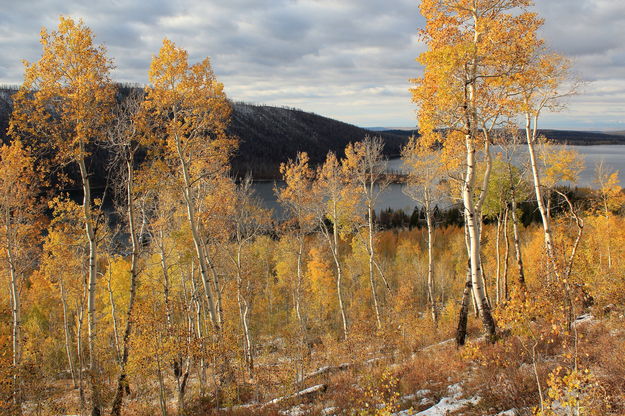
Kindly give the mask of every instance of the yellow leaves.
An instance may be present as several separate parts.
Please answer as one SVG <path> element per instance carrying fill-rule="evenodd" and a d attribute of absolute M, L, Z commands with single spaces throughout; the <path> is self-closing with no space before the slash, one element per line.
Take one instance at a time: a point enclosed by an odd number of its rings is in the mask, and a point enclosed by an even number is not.
<path fill-rule="evenodd" d="M 314 205 L 317 203 L 316 196 L 313 192 L 313 183 L 315 175 L 314 171 L 309 167 L 309 158 L 306 152 L 297 153 L 296 159 L 281 164 L 280 169 L 285 185 L 274 190 L 280 203 L 284 205 L 291 213 L 299 229 L 306 229 L 308 224 L 315 220 Z"/>
<path fill-rule="evenodd" d="M 229 159 L 236 147 L 236 140 L 226 137 L 225 132 L 230 119 L 231 108 L 223 89 L 223 85 L 217 81 L 207 58 L 201 62 L 192 65 L 188 64 L 188 53 L 165 38 L 162 48 L 152 61 L 149 74 L 150 85 L 146 89 L 146 97 L 143 109 L 155 131 L 164 131 L 166 154 L 171 163 L 180 167 L 188 182 L 218 174 L 223 174 L 227 171 Z"/>
<path fill-rule="evenodd" d="M 595 169 L 595 184 L 597 188 L 598 201 L 605 215 L 609 215 L 610 212 L 615 212 L 622 208 L 625 203 L 625 195 L 620 185 L 619 174 L 619 170 L 613 171 L 607 170 L 601 162 Z"/>
<path fill-rule="evenodd" d="M 390 416 L 399 410 L 399 400 L 400 396 L 399 387 L 399 380 L 391 371 L 387 369 L 378 377 L 374 375 L 368 377 L 367 384 L 361 397 L 359 405 L 362 408 L 356 413 L 360 416 Z"/>
<path fill-rule="evenodd" d="M 411 89 L 413 102 L 417 104 L 420 131 L 426 138 L 435 131 L 458 131 L 475 136 L 477 131 L 498 125 L 503 119 L 513 117 L 520 108 L 523 100 L 519 93 L 531 84 L 536 75 L 527 75 L 537 69 L 528 63 L 542 46 L 542 41 L 536 36 L 542 22 L 535 13 L 526 11 L 531 2 L 522 0 L 504 2 L 488 0 L 469 1 L 465 0 L 440 1 L 423 0 L 420 7 L 428 25 L 420 34 L 429 48 L 416 59 L 426 68 L 423 76 L 410 81 L 416 86 Z M 442 142 L 449 138 L 444 135 Z"/>
<path fill-rule="evenodd" d="M 87 144 L 102 138 L 106 127 L 111 118 L 111 110 L 114 103 L 114 89 L 108 74 L 113 66 L 110 60 L 106 58 L 104 47 L 93 45 L 93 33 L 80 21 L 76 22 L 70 18 L 61 17 L 57 31 L 48 32 L 44 29 L 41 34 L 42 55 L 38 62 L 26 65 L 23 85 L 14 98 L 15 103 L 8 133 L 15 138 L 32 139 L 40 140 L 39 145 L 52 147 L 56 152 L 57 157 L 62 163 L 85 157 L 88 153 Z"/>
<path fill-rule="evenodd" d="M 545 166 L 544 178 L 543 183 L 547 188 L 551 188 L 560 183 L 565 182 L 576 183 L 580 173 L 584 168 L 584 162 L 578 152 L 565 146 L 561 147 L 555 147 L 545 144 L 541 150 L 541 158 Z"/>
<path fill-rule="evenodd" d="M 0 206 L 11 211 L 19 207 L 24 208 L 35 204 L 35 199 L 39 190 L 38 188 L 42 180 L 40 173 L 35 168 L 35 160 L 30 154 L 29 149 L 25 148 L 20 140 L 15 140 L 9 145 L 3 145 L 0 148 L 0 178 Z"/>
<path fill-rule="evenodd" d="M 548 388 L 547 394 L 548 398 L 543 405 L 543 409 L 535 408 L 533 414 L 537 416 L 554 416 L 560 414 L 589 415 L 601 415 L 601 392 L 593 374 L 587 369 L 566 369 L 558 366 L 549 374 L 547 382 Z"/>
<path fill-rule="evenodd" d="M 329 262 L 328 253 L 322 251 L 316 247 L 312 247 L 309 253 L 309 259 L 306 265 L 308 281 L 310 282 L 310 289 L 312 297 L 311 302 L 311 307 L 318 310 L 319 314 L 323 312 L 329 316 L 336 306 L 336 296 L 334 296 L 335 279 L 334 276 L 333 265 Z"/>

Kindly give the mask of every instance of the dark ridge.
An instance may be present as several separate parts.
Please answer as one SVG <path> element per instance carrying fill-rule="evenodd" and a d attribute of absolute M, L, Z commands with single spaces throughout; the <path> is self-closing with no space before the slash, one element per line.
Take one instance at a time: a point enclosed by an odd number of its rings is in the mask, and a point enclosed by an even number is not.
<path fill-rule="evenodd" d="M 341 156 L 348 143 L 361 140 L 367 135 L 381 136 L 385 141 L 385 154 L 389 157 L 395 157 L 399 155 L 401 147 L 406 143 L 405 137 L 387 132 L 374 132 L 346 123 L 297 109 L 240 103 L 234 103 L 232 119 L 229 132 L 240 139 L 239 151 L 233 162 L 233 169 L 238 175 L 250 171 L 255 178 L 264 179 L 276 178 L 279 174 L 279 164 L 296 156 L 297 152 L 304 151 L 308 153 L 312 163 L 319 163 L 323 161 L 330 150 Z"/>
<path fill-rule="evenodd" d="M 274 179 L 279 177 L 279 164 L 296 156 L 297 152 L 304 151 L 308 153 L 313 163 L 319 163 L 323 161 L 328 151 L 333 151 L 341 156 L 347 143 L 362 140 L 367 134 L 384 137 L 386 143 L 385 154 L 389 157 L 399 156 L 401 147 L 406 141 L 404 137 L 386 132 L 374 132 L 349 124 L 297 109 L 240 103 L 232 103 L 233 111 L 231 123 L 228 132 L 240 140 L 240 145 L 233 162 L 233 172 L 237 175 L 243 175 L 250 172 L 258 179 Z M 12 105 L 11 97 L 17 90 L 18 86 L 0 86 L 0 127 L 5 141 Z M 103 186 L 105 174 L 108 158 L 107 150 L 97 148 L 90 163 L 94 172 L 94 187 Z M 118 85 L 118 99 L 122 99 L 141 86 L 127 83 Z"/>
<path fill-rule="evenodd" d="M 562 130 L 539 130 L 540 134 L 543 135 L 550 140 L 558 143 L 574 145 L 602 145 L 625 144 L 625 135 L 620 135 L 616 133 L 609 133 Z"/>
<path fill-rule="evenodd" d="M 391 129 L 378 131 L 379 133 L 390 134 L 391 134 L 405 138 L 409 138 L 413 136 L 418 136 L 419 134 L 418 130 L 415 128 L 414 130 L 396 129 Z"/>

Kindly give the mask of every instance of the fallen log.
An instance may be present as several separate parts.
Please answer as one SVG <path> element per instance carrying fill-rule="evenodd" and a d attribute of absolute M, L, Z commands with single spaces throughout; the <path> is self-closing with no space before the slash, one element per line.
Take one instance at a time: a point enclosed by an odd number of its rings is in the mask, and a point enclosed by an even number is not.
<path fill-rule="evenodd" d="M 289 395 L 273 399 L 261 405 L 261 408 L 268 406 L 275 405 L 279 404 L 286 401 L 294 399 L 300 399 L 309 398 L 318 394 L 324 393 L 327 389 L 327 385 L 323 384 L 319 384 Z"/>

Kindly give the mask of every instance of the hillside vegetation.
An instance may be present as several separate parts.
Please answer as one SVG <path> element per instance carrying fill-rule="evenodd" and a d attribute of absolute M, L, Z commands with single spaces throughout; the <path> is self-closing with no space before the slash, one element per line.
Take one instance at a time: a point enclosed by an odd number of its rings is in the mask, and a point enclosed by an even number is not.
<path fill-rule="evenodd" d="M 427 24 L 423 31 L 422 76 L 412 80 L 412 98 L 418 109 L 420 138 L 374 137 L 362 129 L 296 110 L 231 103 L 207 59 L 191 64 L 187 51 L 166 38 L 152 60 L 145 89 L 121 87 L 110 79 L 113 63 L 82 21 L 61 17 L 57 30 L 41 32 L 42 57 L 25 65 L 23 85 L 9 98 L 4 92 L 8 140 L 0 150 L 0 415 L 268 415 L 440 416 L 445 415 L 601 416 L 625 414 L 625 194 L 619 184 L 619 173 L 598 165 L 592 189 L 571 189 L 584 167 L 581 157 L 568 147 L 552 146 L 537 129 L 542 110 L 558 108 L 560 97 L 570 95 L 569 60 L 547 50 L 538 35 L 542 22 L 527 0 L 422 0 L 420 7 Z M 376 215 L 374 208 L 390 184 L 387 155 L 399 152 L 406 171 L 402 190 L 420 207 L 410 219 L 387 212 Z M 285 214 L 278 222 L 253 194 L 253 177 L 233 174 L 233 168 L 269 176 L 281 158 L 278 171 L 284 185 L 273 189 Z M 518 146 L 527 146 L 528 161 L 512 160 Z M 438 207 L 448 200 L 455 205 L 444 213 Z"/>

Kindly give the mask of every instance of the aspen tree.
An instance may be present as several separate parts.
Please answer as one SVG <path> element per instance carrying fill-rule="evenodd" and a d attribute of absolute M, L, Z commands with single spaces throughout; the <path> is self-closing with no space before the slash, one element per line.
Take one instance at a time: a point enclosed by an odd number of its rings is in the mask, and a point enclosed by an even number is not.
<path fill-rule="evenodd" d="M 375 270 L 377 269 L 386 285 L 386 280 L 376 260 L 375 237 L 376 231 L 374 219 L 374 214 L 375 205 L 383 191 L 388 187 L 389 181 L 386 175 L 387 162 L 383 154 L 384 143 L 380 137 L 375 138 L 368 136 L 363 140 L 347 146 L 345 150 L 345 158 L 343 164 L 343 169 L 347 178 L 358 188 L 366 207 L 366 221 L 367 237 L 366 246 L 369 258 L 369 280 L 376 321 L 378 330 L 382 329 L 381 313 L 375 281 Z"/>
<path fill-rule="evenodd" d="M 226 172 L 228 168 L 229 158 L 235 147 L 235 142 L 227 137 L 225 131 L 230 119 L 231 109 L 223 89 L 223 85 L 216 80 L 208 58 L 191 66 L 188 62 L 188 53 L 166 38 L 159 53 L 153 58 L 149 73 L 150 86 L 146 88 L 145 109 L 150 115 L 156 129 L 164 133 L 165 156 L 176 171 L 185 205 L 207 304 L 211 321 L 216 331 L 220 330 L 217 307 L 215 302 L 216 290 L 209 274 L 209 264 L 201 225 L 199 207 L 201 200 L 198 190 L 202 182 Z"/>
<path fill-rule="evenodd" d="M 116 392 L 113 401 L 111 411 L 111 416 L 120 416 L 124 393 L 129 390 L 126 369 L 130 352 L 130 338 L 133 328 L 134 320 L 133 316 L 140 270 L 139 263 L 142 247 L 139 240 L 145 231 L 146 219 L 139 221 L 136 204 L 139 197 L 136 187 L 136 155 L 142 143 L 141 123 L 140 118 L 141 95 L 135 93 L 126 98 L 117 106 L 115 114 L 115 121 L 109 133 L 109 141 L 122 165 L 120 179 L 122 199 L 125 203 L 122 212 L 127 216 L 127 228 L 130 239 L 130 276 L 129 301 L 125 319 L 125 328 L 123 333 L 121 351 L 119 358 L 119 364 L 120 370 L 117 382 Z"/>
<path fill-rule="evenodd" d="M 341 238 L 350 234 L 356 227 L 358 220 L 357 205 L 359 201 L 356 190 L 346 177 L 344 169 L 335 154 L 331 152 L 327 155 L 324 164 L 317 169 L 313 192 L 317 201 L 315 217 L 332 255 L 335 265 L 337 298 L 339 307 L 343 336 L 346 340 L 349 334 L 349 324 L 343 292 L 343 282 L 344 272 L 340 246 Z"/>
<path fill-rule="evenodd" d="M 409 170 L 407 184 L 403 191 L 422 206 L 425 212 L 427 232 L 428 262 L 428 273 L 427 277 L 428 297 L 432 318 L 435 323 L 438 318 L 435 294 L 433 242 L 434 225 L 433 221 L 434 207 L 443 199 L 444 191 L 441 185 L 445 172 L 440 153 L 427 146 L 420 146 L 417 138 L 411 137 L 410 141 L 402 150 L 402 159 Z"/>
<path fill-rule="evenodd" d="M 606 167 L 602 160 L 595 168 L 595 177 L 594 182 L 597 187 L 597 198 L 596 202 L 604 217 L 606 226 L 606 233 L 607 255 L 608 269 L 611 269 L 613 265 L 612 252 L 612 230 L 610 226 L 610 221 L 613 212 L 617 211 L 622 207 L 625 202 L 625 195 L 623 195 L 621 186 L 619 184 L 619 171 Z"/>
<path fill-rule="evenodd" d="M 83 193 L 83 216 L 85 233 L 89 241 L 88 301 L 89 365 L 92 393 L 92 416 L 98 416 L 101 412 L 101 399 L 99 391 L 99 370 L 96 347 L 96 296 L 97 262 L 96 220 L 92 207 L 91 180 L 87 162 L 95 144 L 104 138 L 106 127 L 111 118 L 111 110 L 114 103 L 114 89 L 109 76 L 112 64 L 105 54 L 105 47 L 94 45 L 92 32 L 83 22 L 61 17 L 57 31 L 48 32 L 45 28 L 41 33 L 42 55 L 38 62 L 25 64 L 24 82 L 14 99 L 15 104 L 11 119 L 9 132 L 12 136 L 35 140 L 37 145 L 48 146 L 54 152 L 56 161 L 60 165 L 73 163 L 79 167 Z"/>
<path fill-rule="evenodd" d="M 527 54 L 526 49 L 533 46 L 537 30 L 541 23 L 534 13 L 525 10 L 532 2 L 528 0 L 453 0 L 449 1 L 423 0 L 420 6 L 422 15 L 426 18 L 426 28 L 420 32 L 428 48 L 417 60 L 425 67 L 424 75 L 414 80 L 413 101 L 419 105 L 419 127 L 425 142 L 446 142 L 450 137 L 457 136 L 464 137 L 465 169 L 462 191 L 465 219 L 468 229 L 472 288 L 484 326 L 490 340 L 495 340 L 496 324 L 492 316 L 482 277 L 481 262 L 481 212 L 490 173 L 490 149 L 491 133 L 504 119 L 512 116 L 515 108 L 510 97 L 512 76 L 523 70 L 518 60 Z M 482 151 L 485 159 L 484 175 L 481 184 L 477 184 L 477 151 Z"/>
<path fill-rule="evenodd" d="M 40 231 L 41 209 L 38 199 L 39 185 L 41 181 L 41 176 L 34 166 L 35 162 L 29 151 L 18 139 L 12 143 L 0 147 L 0 210 L 0 248 L 2 248 L 0 269 L 5 271 L 9 277 L 10 299 L 12 322 L 12 371 L 13 403 L 15 410 L 21 414 L 22 395 L 20 386 L 21 382 L 19 374 L 21 370 L 22 344 L 22 317 L 21 294 L 27 275 L 35 265 L 38 257 L 37 252 L 37 235 Z"/>
<path fill-rule="evenodd" d="M 524 120 L 524 128 L 530 161 L 535 195 L 542 221 L 546 253 L 552 277 L 559 278 L 559 271 L 556 258 L 556 251 L 549 210 L 548 203 L 541 177 L 539 161 L 536 154 L 541 137 L 538 128 L 540 116 L 544 110 L 556 111 L 562 108 L 561 99 L 574 93 L 578 87 L 579 82 L 570 79 L 570 61 L 563 56 L 546 51 L 541 42 L 537 39 L 529 50 L 518 62 L 523 65 L 523 70 L 515 75 L 513 85 L 518 96 L 520 112 Z"/>
<path fill-rule="evenodd" d="M 253 377 L 254 365 L 254 346 L 252 340 L 250 316 L 253 304 L 253 282 L 244 261 L 244 250 L 249 247 L 254 240 L 269 224 L 269 212 L 261 208 L 253 193 L 251 176 L 247 176 L 236 186 L 233 204 L 233 214 L 231 218 L 230 230 L 232 234 L 233 248 L 229 254 L 235 268 L 237 303 L 238 303 L 244 350 L 245 363 L 251 377 Z"/>
<path fill-rule="evenodd" d="M 315 221 L 313 205 L 314 201 L 312 189 L 315 174 L 309 165 L 309 158 L 307 152 L 297 153 L 296 159 L 281 164 L 280 171 L 286 186 L 274 189 L 280 204 L 285 207 L 290 216 L 297 241 L 297 270 L 294 299 L 296 316 L 299 322 L 303 337 L 305 336 L 306 326 L 304 315 L 302 311 L 301 299 L 303 272 L 303 259 L 305 248 L 305 237 L 315 229 Z"/>

